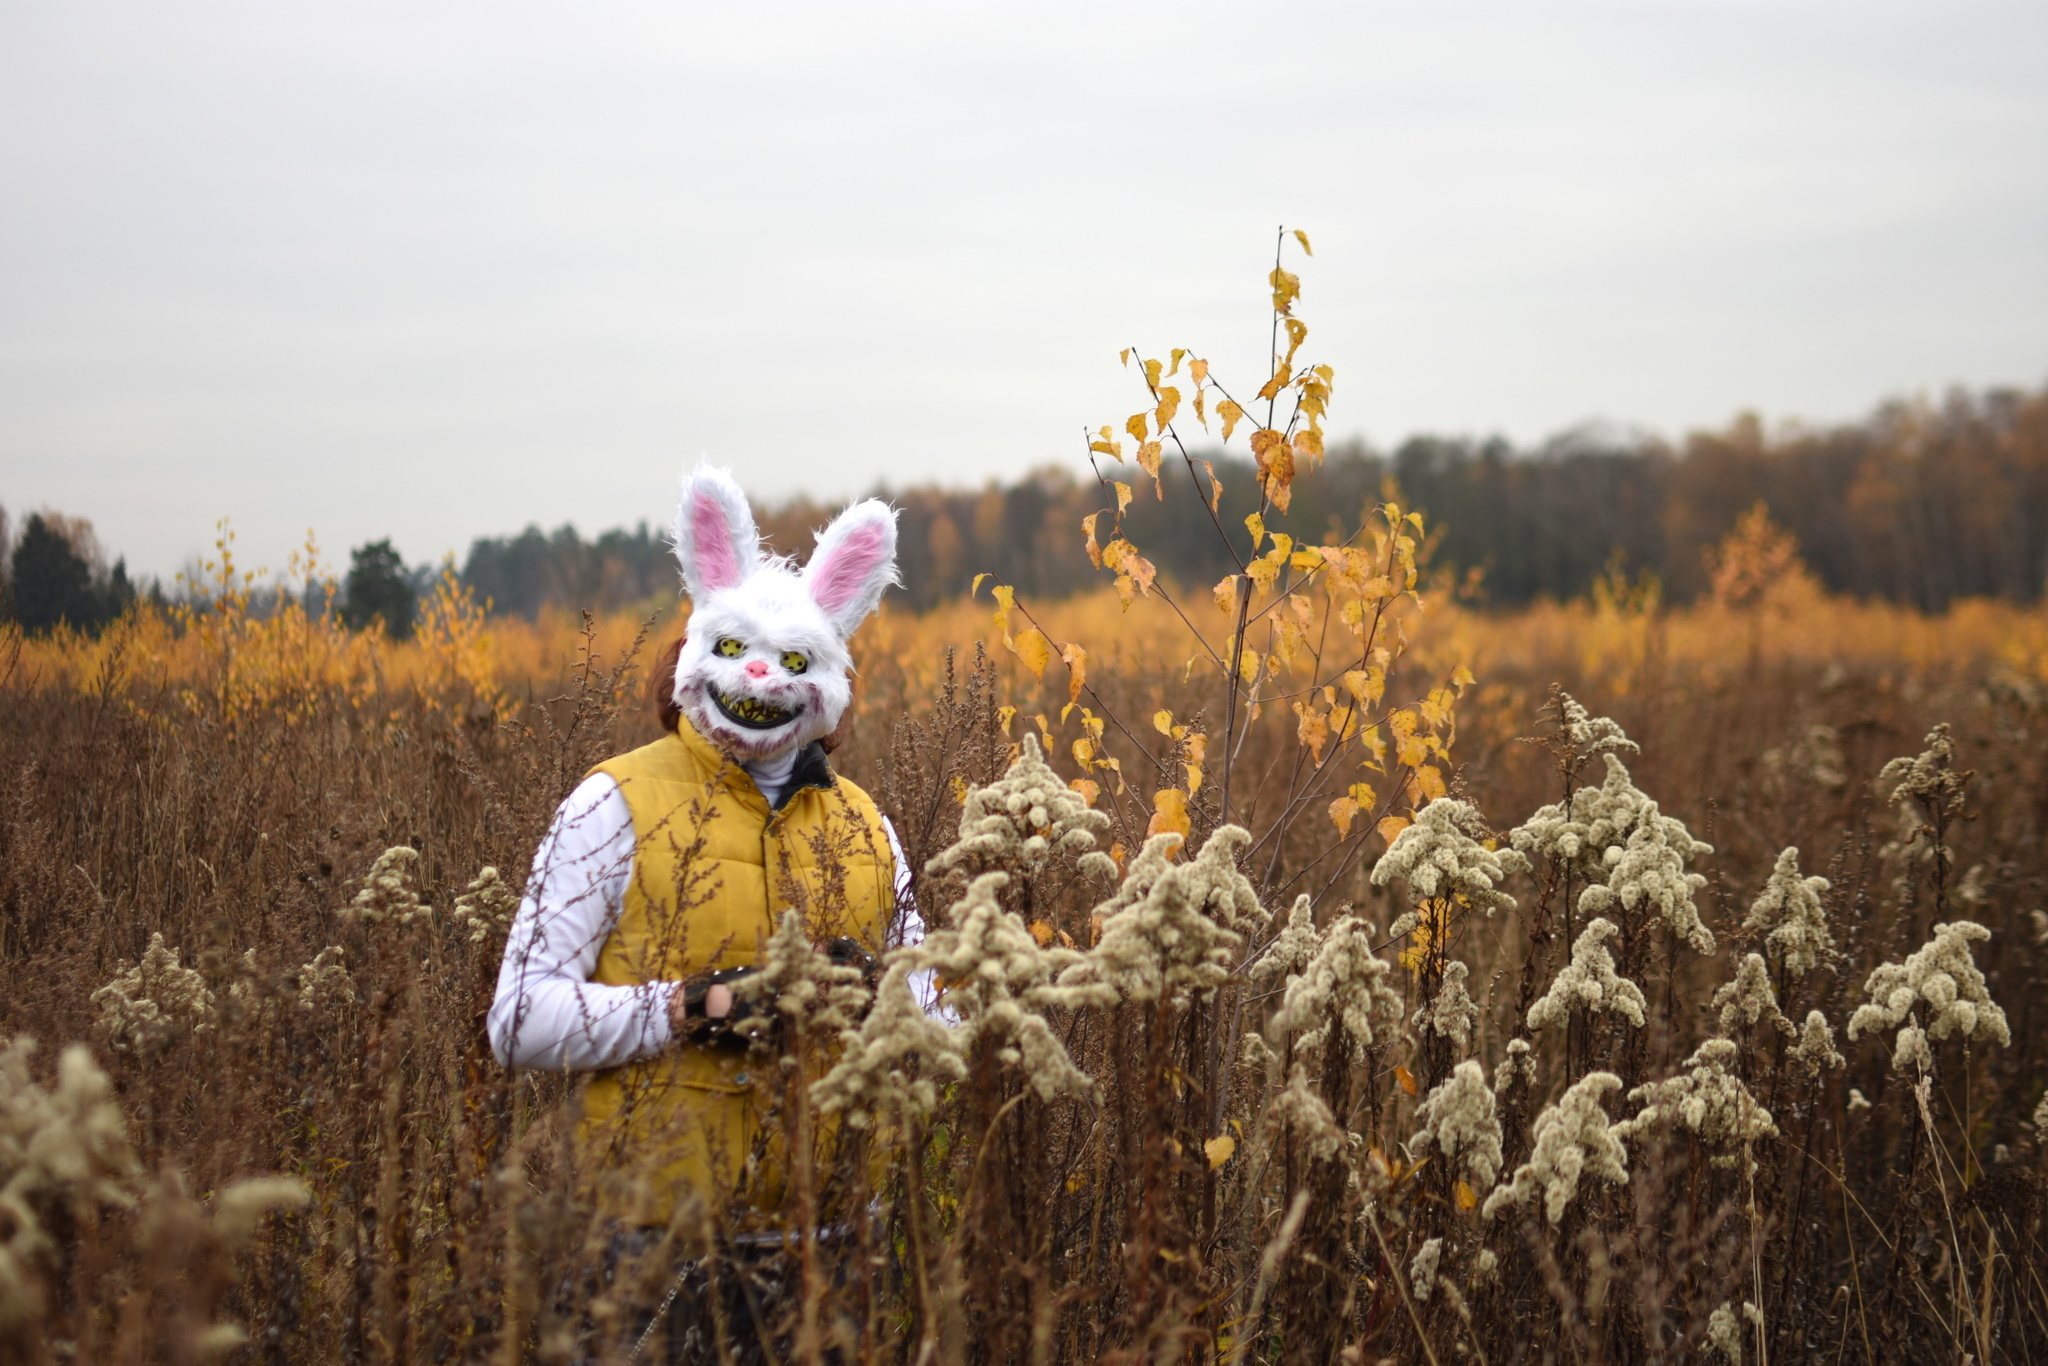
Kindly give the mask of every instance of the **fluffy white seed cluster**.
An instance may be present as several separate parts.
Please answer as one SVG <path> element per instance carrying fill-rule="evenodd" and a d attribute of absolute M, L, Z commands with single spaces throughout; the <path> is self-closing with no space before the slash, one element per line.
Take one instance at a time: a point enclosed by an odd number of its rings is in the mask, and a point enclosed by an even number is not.
<path fill-rule="evenodd" d="M 494 866 L 485 866 L 455 901 L 452 916 L 458 926 L 466 930 L 469 943 L 480 943 L 507 929 L 521 901 L 518 891 L 505 881 Z"/>
<path fill-rule="evenodd" d="M 1748 1154 L 1755 1140 L 1778 1135 L 1773 1118 L 1731 1069 L 1740 1051 L 1731 1039 L 1715 1038 L 1703 1042 L 1685 1064 L 1686 1072 L 1632 1089 L 1628 1099 L 1643 1106 L 1636 1116 L 1613 1125 L 1612 1131 L 1618 1139 L 1642 1138 L 1660 1126 L 1674 1125 L 1694 1134 L 1703 1146 L 1717 1151 L 1710 1161 L 1715 1166 L 1732 1167 L 1742 1163 L 1752 1172 L 1755 1164 Z"/>
<path fill-rule="evenodd" d="M 1305 970 L 1321 943 L 1321 933 L 1316 926 L 1310 898 L 1305 892 L 1297 898 L 1283 927 L 1249 968 L 1249 975 L 1255 983 L 1292 977 Z"/>
<path fill-rule="evenodd" d="M 297 998 L 300 1008 L 312 1013 L 323 1014 L 342 1011 L 354 1006 L 358 999 L 343 951 L 339 946 L 328 946 L 293 974 L 297 988 Z"/>
<path fill-rule="evenodd" d="M 1454 1055 L 1463 1056 L 1470 1051 L 1471 1040 L 1479 1017 L 1479 1011 L 1466 986 L 1470 969 L 1463 961 L 1453 960 L 1445 964 L 1442 981 L 1435 997 L 1416 1011 L 1412 1021 L 1418 1031 L 1443 1037 L 1451 1043 Z"/>
<path fill-rule="evenodd" d="M 1236 867 L 1235 858 L 1251 837 L 1239 826 L 1217 828 L 1194 859 L 1177 865 L 1171 858 L 1182 842 L 1178 834 L 1161 834 L 1149 839 L 1132 864 L 1119 891 L 1094 912 L 1103 927 L 1095 948 L 1061 975 L 1062 984 L 1076 992 L 1076 1002 L 1107 1005 L 1120 997 L 1140 1002 L 1181 1001 L 1194 992 L 1216 987 L 1229 977 L 1244 940 L 1234 926 L 1262 919 L 1255 891 Z"/>
<path fill-rule="evenodd" d="M 420 856 L 414 848 L 396 845 L 387 849 L 375 860 L 362 888 L 344 911 L 344 916 L 373 927 L 389 920 L 402 926 L 430 920 L 432 908 L 422 901 L 417 890 L 417 872 Z"/>
<path fill-rule="evenodd" d="M 838 964 L 811 941 L 800 912 L 785 910 L 776 932 L 765 942 L 755 972 L 733 983 L 734 995 L 741 1000 L 767 1006 L 781 1019 L 813 1029 L 839 1030 L 851 1027 L 858 1012 L 870 999 L 859 969 Z"/>
<path fill-rule="evenodd" d="M 1525 1205 L 1540 1198 L 1550 1224 L 1560 1223 L 1583 1178 L 1595 1177 L 1612 1184 L 1623 1184 L 1628 1180 L 1626 1148 L 1613 1132 L 1601 1098 L 1622 1086 L 1620 1078 L 1609 1072 L 1591 1072 L 1567 1089 L 1557 1102 L 1541 1111 L 1534 1125 L 1531 1159 L 1516 1170 L 1511 1182 L 1494 1190 L 1483 1205 L 1483 1215 L 1490 1219 L 1503 1210 Z"/>
<path fill-rule="evenodd" d="M 1717 990 L 1710 1005 L 1718 1011 L 1722 1032 L 1729 1033 L 1742 1026 L 1769 1025 L 1789 1036 L 1795 1033 L 1794 1027 L 1781 1011 L 1763 954 L 1750 953 L 1741 960 L 1735 978 Z"/>
<path fill-rule="evenodd" d="M 1497 1098 L 1505 1098 L 1517 1084 L 1525 1088 L 1534 1088 L 1537 1076 L 1535 1055 L 1530 1041 L 1524 1038 L 1514 1038 L 1508 1043 L 1505 1056 L 1495 1075 L 1495 1093 Z"/>
<path fill-rule="evenodd" d="M 1878 782 L 1895 784 L 1888 800 L 1915 818 L 1920 826 L 1932 826 L 1932 816 L 1938 812 L 1953 815 L 1962 811 L 1969 774 L 1953 767 L 1954 746 L 1950 727 L 1945 723 L 1935 726 L 1925 739 L 1926 748 L 1918 756 L 1894 758 L 1879 771 Z"/>
<path fill-rule="evenodd" d="M 1733 1306 L 1724 1302 L 1711 1312 L 1707 1328 L 1707 1343 L 1710 1349 L 1739 1366 L 1743 1357 L 1742 1334 L 1742 1321 L 1746 1320 L 1759 1327 L 1763 1322 L 1761 1311 L 1751 1302 L 1743 1301 L 1739 1317 Z"/>
<path fill-rule="evenodd" d="M 813 1100 L 823 1112 L 844 1111 L 852 1128 L 867 1128 L 876 1116 L 897 1112 L 929 1113 L 937 1103 L 937 1080 L 958 1080 L 967 1073 L 954 1030 L 927 1015 L 909 985 L 910 962 L 901 954 L 893 957 L 878 988 L 873 1008 L 858 1028 L 841 1031 L 844 1052 L 838 1062 L 812 1089 Z"/>
<path fill-rule="evenodd" d="M 1637 788 L 1622 761 L 1612 752 L 1602 754 L 1608 775 L 1600 787 L 1582 787 L 1573 793 L 1569 805 L 1546 804 L 1509 835 L 1514 848 L 1530 859 L 1551 858 L 1562 862 L 1590 883 L 1580 895 L 1578 908 L 1588 915 L 1602 915 L 1618 907 L 1634 910 L 1646 906 L 1654 910 L 1670 929 L 1699 953 L 1710 956 L 1715 950 L 1714 937 L 1700 920 L 1694 898 L 1706 879 L 1685 870 L 1689 860 L 1711 852 L 1713 847 L 1693 838 L 1682 822 L 1662 814 L 1654 800 Z"/>
<path fill-rule="evenodd" d="M 112 1097 L 112 1086 L 83 1046 L 73 1045 L 61 1054 L 55 1086 L 47 1091 L 34 1082 L 28 1069 L 35 1042 L 23 1036 L 0 1048 L 0 1333 L 39 1312 L 36 1268 L 60 1252 L 47 1225 L 63 1210 L 81 1223 L 93 1219 L 101 1206 L 133 1204 L 130 1185 L 141 1169 L 127 1141 L 125 1121 Z"/>
<path fill-rule="evenodd" d="M 1801 877 L 1797 847 L 1783 849 L 1763 889 L 1745 918 L 1744 928 L 1762 936 L 1767 956 L 1781 963 L 1793 976 L 1801 976 L 1834 956 L 1834 943 L 1820 895 L 1831 887 L 1826 877 Z"/>
<path fill-rule="evenodd" d="M 1055 982 L 1059 973 L 1083 960 L 1079 951 L 1040 945 L 1019 916 L 1003 907 L 997 896 L 1009 874 L 994 871 L 977 876 L 952 911 L 952 928 L 934 931 L 923 942 L 898 951 L 890 966 L 902 963 L 910 972 L 931 969 L 945 986 L 945 1000 L 959 1013 L 960 1023 L 952 1033 L 952 1047 L 963 1058 L 984 1040 L 994 1047 L 998 1060 L 1020 1067 L 1029 1086 L 1047 1101 L 1063 1093 L 1086 1094 L 1094 1084 L 1078 1070 L 1040 1012 L 1049 1007 L 1076 1005 L 1078 993 Z"/>
<path fill-rule="evenodd" d="M 141 962 L 118 973 L 111 981 L 91 994 L 90 1001 L 99 1011 L 94 1030 L 114 1051 L 144 1058 L 155 1058 L 176 1041 L 212 1031 L 217 1019 L 216 999 L 198 972 L 180 965 L 179 952 L 166 946 L 161 933 L 154 933 Z"/>
<path fill-rule="evenodd" d="M 1967 1040 L 1991 1041 L 2009 1047 L 2010 1033 L 2005 1013 L 1989 996 L 1985 978 L 1974 962 L 1969 944 L 1990 940 L 1990 930 L 1975 922 L 1959 921 L 1935 926 L 1932 940 L 1901 962 L 1880 965 L 1865 983 L 1868 1001 L 1857 1009 L 1848 1024 L 1848 1038 L 1897 1027 L 1892 1060 L 1900 1072 L 1912 1067 L 1923 1073 L 1933 1067 L 1929 1038 L 1939 1041 L 1953 1034 Z"/>
<path fill-rule="evenodd" d="M 1396 879 L 1402 880 L 1412 901 L 1418 905 L 1431 900 L 1458 898 L 1488 914 L 1513 907 L 1514 899 L 1498 889 L 1508 876 L 1528 869 L 1528 858 L 1513 848 L 1491 849 L 1482 841 L 1488 832 L 1482 816 L 1471 804 L 1450 798 L 1439 798 L 1422 807 L 1413 823 L 1402 829 L 1374 867 L 1370 881 L 1381 887 Z"/>
<path fill-rule="evenodd" d="M 969 792 L 964 802 L 956 841 L 926 864 L 933 876 L 955 871 L 971 876 L 1003 868 L 1028 877 L 1057 855 L 1078 855 L 1081 869 L 1115 878 L 1116 864 L 1096 848 L 1098 837 L 1110 828 L 1110 817 L 1089 807 L 1085 798 L 1067 786 L 1045 760 L 1037 735 L 1026 732 L 1019 754 L 1000 780 Z"/>
<path fill-rule="evenodd" d="M 1266 1122 L 1275 1129 L 1290 1128 L 1314 1159 L 1333 1160 L 1345 1146 L 1346 1136 L 1329 1106 L 1314 1090 L 1305 1067 L 1297 1064 L 1287 1085 L 1269 1102 Z"/>
<path fill-rule="evenodd" d="M 1288 980 L 1281 1006 L 1268 1021 L 1267 1036 L 1277 1048 L 1293 1033 L 1295 1052 L 1321 1053 L 1327 1046 L 1340 1026 L 1349 1059 L 1360 1060 L 1375 1044 L 1383 1046 L 1399 1037 L 1406 1009 L 1401 996 L 1388 981 L 1389 966 L 1373 953 L 1371 928 L 1357 917 L 1345 916 L 1332 923 L 1305 969 Z"/>
<path fill-rule="evenodd" d="M 1610 752 L 1626 751 L 1640 753 L 1640 746 L 1626 735 L 1622 727 L 1610 718 L 1591 716 L 1582 704 L 1570 695 L 1560 690 L 1558 694 L 1560 736 L 1574 758 L 1583 759 Z"/>
<path fill-rule="evenodd" d="M 1799 1033 L 1798 1041 L 1790 1051 L 1790 1056 L 1802 1065 L 1810 1076 L 1817 1076 L 1825 1069 L 1845 1066 L 1845 1058 L 1836 1048 L 1833 1028 L 1820 1010 L 1812 1010 L 1808 1014 Z"/>
<path fill-rule="evenodd" d="M 1416 1117 L 1420 1125 L 1411 1145 L 1418 1155 L 1435 1147 L 1449 1167 L 1463 1170 L 1475 1192 L 1485 1194 L 1497 1181 L 1503 1157 L 1503 1132 L 1497 1116 L 1495 1094 L 1488 1086 L 1480 1062 L 1468 1059 L 1455 1067 L 1451 1076 L 1430 1091 L 1417 1108 Z"/>
<path fill-rule="evenodd" d="M 1618 933 L 1617 927 L 1605 919 L 1596 918 L 1587 925 L 1573 945 L 1571 958 L 1542 998 L 1532 1004 L 1527 1019 L 1529 1029 L 1538 1030 L 1567 1023 L 1574 1009 L 1593 1013 L 1610 1012 L 1622 1016 L 1640 1029 L 1646 1022 L 1646 999 L 1635 983 L 1618 975 L 1614 958 L 1603 942 Z"/>
<path fill-rule="evenodd" d="M 1432 1237 L 1424 1241 L 1412 1260 L 1409 1268 L 1410 1290 L 1419 1302 L 1427 1302 L 1435 1291 L 1444 1241 L 1439 1237 Z"/>

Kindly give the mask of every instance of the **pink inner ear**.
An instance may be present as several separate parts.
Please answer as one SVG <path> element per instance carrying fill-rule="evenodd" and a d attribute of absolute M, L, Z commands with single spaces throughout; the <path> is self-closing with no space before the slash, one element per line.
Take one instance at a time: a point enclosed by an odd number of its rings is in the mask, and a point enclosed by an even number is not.
<path fill-rule="evenodd" d="M 693 545 L 700 591 L 717 591 L 738 585 L 742 578 L 738 557 L 723 510 L 715 498 L 699 492 L 694 498 L 691 512 Z"/>
<path fill-rule="evenodd" d="M 838 614 L 860 599 L 876 569 L 888 554 L 887 540 L 882 526 L 869 524 L 852 529 L 833 551 L 822 566 L 815 565 L 806 577 L 814 600 L 828 613 Z"/>

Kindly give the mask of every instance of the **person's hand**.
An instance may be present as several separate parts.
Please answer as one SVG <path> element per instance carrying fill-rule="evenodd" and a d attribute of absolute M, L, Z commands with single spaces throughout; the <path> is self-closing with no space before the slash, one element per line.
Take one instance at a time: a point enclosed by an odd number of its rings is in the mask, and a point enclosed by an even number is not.
<path fill-rule="evenodd" d="M 751 969 L 738 969 L 687 980 L 670 996 L 669 1015 L 672 1036 L 678 1039 L 688 1039 L 719 1032 L 733 1014 L 737 999 L 730 982 L 730 977 L 747 974 Z"/>
<path fill-rule="evenodd" d="M 703 999 L 703 1013 L 707 1019 L 720 1020 L 727 1018 L 730 1014 L 734 999 L 732 989 L 724 983 L 715 983 L 707 989 Z"/>

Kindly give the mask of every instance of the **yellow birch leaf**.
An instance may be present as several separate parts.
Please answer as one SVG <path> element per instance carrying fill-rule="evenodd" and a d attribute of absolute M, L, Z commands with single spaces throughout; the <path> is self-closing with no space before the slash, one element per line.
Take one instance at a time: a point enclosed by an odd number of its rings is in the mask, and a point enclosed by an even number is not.
<path fill-rule="evenodd" d="M 1284 319 L 1284 328 L 1289 338 L 1289 345 L 1284 358 L 1282 368 L 1284 372 L 1288 370 L 1296 353 L 1309 334 L 1306 324 L 1295 318 Z"/>
<path fill-rule="evenodd" d="M 1193 797 L 1199 790 L 1204 776 L 1204 765 L 1198 762 L 1190 761 L 1185 765 L 1187 778 L 1186 787 L 1189 796 Z"/>
<path fill-rule="evenodd" d="M 1182 360 L 1187 354 L 1186 348 L 1173 348 L 1170 354 L 1170 365 L 1167 372 L 1168 378 L 1178 372 Z"/>
<path fill-rule="evenodd" d="M 1014 586 L 998 585 L 991 590 L 997 606 L 992 615 L 992 620 L 1007 646 L 1011 643 L 1009 617 L 1014 608 Z"/>
<path fill-rule="evenodd" d="M 1244 522 L 1252 536 L 1251 550 L 1255 553 L 1259 550 L 1265 539 L 1266 533 L 1264 520 L 1261 514 L 1255 512 L 1247 515 Z"/>
<path fill-rule="evenodd" d="M 1086 551 L 1093 565 L 1099 569 L 1103 567 L 1102 551 L 1097 539 L 1097 522 L 1102 513 L 1098 511 L 1083 518 L 1081 523 L 1086 536 Z M 977 576 L 976 585 L 978 587 L 980 577 L 985 576 Z"/>
<path fill-rule="evenodd" d="M 1198 386 L 1206 383 L 1209 369 L 1209 361 L 1202 359 L 1190 359 L 1189 364 L 1189 373 L 1191 377 Z"/>
<path fill-rule="evenodd" d="M 1162 444 L 1156 440 L 1146 442 L 1140 446 L 1136 454 L 1137 463 L 1154 479 L 1158 496 L 1163 502 L 1163 488 L 1160 484 L 1160 473 L 1162 454 Z"/>
<path fill-rule="evenodd" d="M 1400 764 L 1413 768 L 1424 764 L 1429 754 L 1429 748 L 1425 737 L 1411 735 L 1398 739 L 1396 747 L 1396 757 Z"/>
<path fill-rule="evenodd" d="M 1208 429 L 1208 420 L 1205 408 L 1205 400 L 1204 391 L 1198 388 L 1195 393 L 1193 400 L 1193 408 L 1198 421 L 1206 433 Z"/>
<path fill-rule="evenodd" d="M 1477 1206 L 1479 1202 L 1478 1196 L 1471 1186 L 1461 1178 L 1454 1184 L 1454 1196 L 1458 1209 L 1469 1211 Z"/>
<path fill-rule="evenodd" d="M 1149 595 L 1156 577 L 1156 566 L 1133 550 L 1125 556 L 1124 565 L 1125 571 L 1136 584 L 1140 595 Z"/>
<path fill-rule="evenodd" d="M 1049 946 L 1055 938 L 1055 928 L 1048 922 L 1041 919 L 1030 922 L 1028 929 L 1033 938 L 1041 948 Z"/>
<path fill-rule="evenodd" d="M 1203 1149 L 1211 1170 L 1219 1169 L 1234 1155 L 1236 1144 L 1235 1138 L 1229 1135 L 1220 1135 L 1204 1141 Z"/>
<path fill-rule="evenodd" d="M 1154 713 L 1152 720 L 1156 730 L 1163 735 L 1171 736 L 1173 727 L 1173 715 L 1171 711 L 1166 709 L 1160 709 Z"/>
<path fill-rule="evenodd" d="M 1415 773 L 1416 783 L 1427 799 L 1433 801 L 1446 795 L 1446 786 L 1438 769 L 1431 765 L 1422 765 Z"/>
<path fill-rule="evenodd" d="M 1128 611 L 1137 596 L 1137 586 L 1134 579 L 1129 574 L 1118 574 L 1113 585 L 1121 603 L 1123 610 Z"/>
<path fill-rule="evenodd" d="M 1396 1078 L 1404 1091 L 1411 1096 L 1416 1095 L 1419 1089 L 1417 1081 L 1412 1072 L 1406 1067 L 1402 1065 L 1397 1065 L 1394 1070 Z"/>
<path fill-rule="evenodd" d="M 1202 733 L 1196 733 L 1186 737 L 1185 750 L 1191 763 L 1200 764 L 1205 758 L 1209 737 Z"/>
<path fill-rule="evenodd" d="M 1155 358 L 1143 361 L 1148 387 L 1157 388 L 1161 380 L 1162 363 Z"/>
<path fill-rule="evenodd" d="M 1120 364 L 1127 368 L 1131 353 L 1130 348 L 1124 348 L 1119 352 Z"/>
<path fill-rule="evenodd" d="M 1475 677 L 1466 665 L 1460 664 L 1454 670 L 1451 677 L 1452 685 L 1462 696 L 1462 692 L 1476 681 Z"/>
<path fill-rule="evenodd" d="M 1223 441 L 1228 442 L 1236 424 L 1243 419 L 1244 415 L 1242 408 L 1232 400 L 1226 399 L 1218 403 L 1216 410 L 1218 416 L 1223 423 Z"/>
<path fill-rule="evenodd" d="M 1294 454 L 1312 467 L 1324 457 L 1324 444 L 1320 433 L 1312 429 L 1306 429 L 1296 433 L 1292 442 Z"/>
<path fill-rule="evenodd" d="M 1100 794 L 1100 786 L 1092 780 L 1084 778 L 1076 778 L 1069 783 L 1070 788 L 1082 796 L 1087 805 L 1092 807 Z"/>
<path fill-rule="evenodd" d="M 1215 474 L 1213 462 L 1204 459 L 1203 464 L 1211 485 L 1212 493 L 1210 506 L 1212 513 L 1218 511 L 1220 507 L 1220 501 L 1223 494 L 1223 486 Z"/>
<path fill-rule="evenodd" d="M 1381 820 L 1376 827 L 1377 833 L 1390 844 L 1411 823 L 1407 818 L 1395 815 L 1389 815 Z"/>
<path fill-rule="evenodd" d="M 1368 810 L 1376 804 L 1376 793 L 1370 784 L 1360 782 L 1352 784 L 1348 790 L 1350 797 L 1363 809 Z"/>
<path fill-rule="evenodd" d="M 1071 751 L 1076 762 L 1085 770 L 1091 767 L 1095 751 L 1095 744 L 1090 738 L 1082 737 L 1072 742 Z"/>
<path fill-rule="evenodd" d="M 1298 701 L 1293 704 L 1298 717 L 1297 739 L 1305 747 L 1310 748 L 1315 762 L 1320 764 L 1322 752 L 1328 738 L 1328 718 L 1325 714 L 1304 703 Z"/>
<path fill-rule="evenodd" d="M 1258 651 L 1247 646 L 1243 650 L 1239 660 L 1239 673 L 1244 682 L 1248 684 L 1255 682 L 1259 676 L 1261 659 Z"/>
<path fill-rule="evenodd" d="M 1127 509 L 1134 496 L 1130 486 L 1119 481 L 1112 481 L 1112 485 L 1116 492 L 1117 502 L 1117 510 L 1119 517 Z"/>
<path fill-rule="evenodd" d="M 1340 834 L 1340 838 L 1348 839 L 1359 810 L 1359 804 L 1349 796 L 1341 796 L 1331 802 L 1327 812 Z"/>
<path fill-rule="evenodd" d="M 1233 574 L 1226 576 L 1216 584 L 1213 593 L 1214 601 L 1219 611 L 1227 617 L 1232 615 L 1236 612 L 1239 576 Z"/>
<path fill-rule="evenodd" d="M 1180 788 L 1160 788 L 1154 794 L 1154 812 L 1148 825 L 1147 838 L 1166 833 L 1175 833 L 1185 838 L 1190 832 L 1190 823 L 1186 810 L 1186 795 Z"/>
<path fill-rule="evenodd" d="M 1175 387 L 1167 386 L 1158 390 L 1159 402 L 1154 415 L 1157 431 L 1163 435 L 1176 414 L 1180 398 L 1179 392 Z"/>
<path fill-rule="evenodd" d="M 1112 456 L 1122 463 L 1124 458 L 1121 451 L 1120 443 L 1104 439 L 1090 442 L 1089 447 L 1090 451 Z"/>
<path fill-rule="evenodd" d="M 1308 236 L 1303 230 L 1295 229 L 1293 234 L 1300 244 L 1305 254 L 1312 257 L 1313 253 Z"/>
<path fill-rule="evenodd" d="M 1021 633 L 1016 639 L 1013 649 L 1025 665 L 1030 668 L 1036 677 L 1041 678 L 1052 654 L 1051 643 L 1043 633 L 1034 628 Z"/>
<path fill-rule="evenodd" d="M 1145 413 L 1138 413 L 1130 416 L 1127 420 L 1124 430 L 1141 443 L 1149 436 Z"/>
<path fill-rule="evenodd" d="M 1086 650 L 1076 643 L 1066 642 L 1059 646 L 1061 658 L 1070 670 L 1069 690 L 1070 696 L 1069 707 L 1075 705 L 1085 687 L 1088 655 Z"/>

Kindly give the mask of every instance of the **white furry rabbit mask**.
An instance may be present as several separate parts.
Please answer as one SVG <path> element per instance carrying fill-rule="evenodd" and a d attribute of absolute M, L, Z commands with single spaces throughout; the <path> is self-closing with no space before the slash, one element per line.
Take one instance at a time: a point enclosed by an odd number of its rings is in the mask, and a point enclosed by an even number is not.
<path fill-rule="evenodd" d="M 746 497 L 726 470 L 702 467 L 685 479 L 672 535 L 692 613 L 676 669 L 673 699 L 698 732 L 741 762 L 771 758 L 833 733 L 851 699 L 849 639 L 896 578 L 896 512 L 877 499 L 848 506 L 820 535 L 806 568 L 796 572 L 787 559 L 765 556 Z"/>

